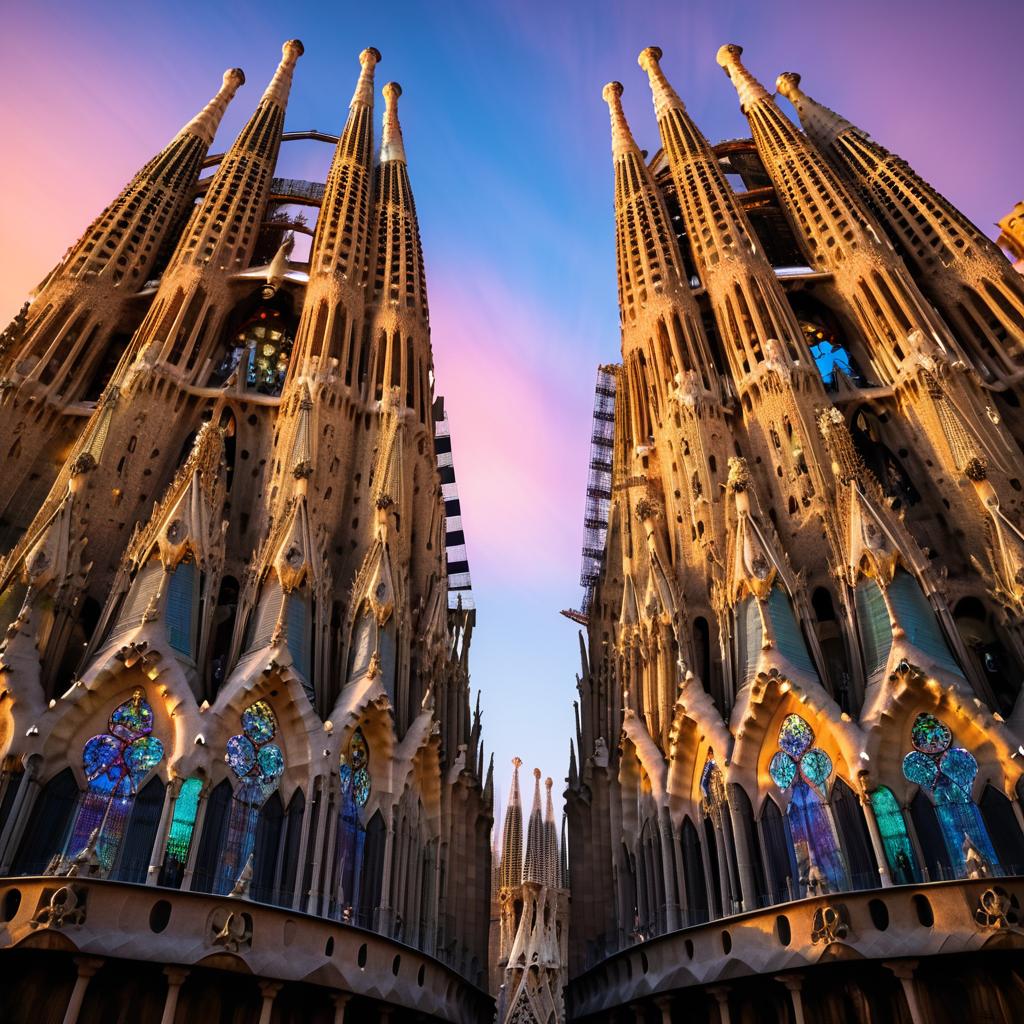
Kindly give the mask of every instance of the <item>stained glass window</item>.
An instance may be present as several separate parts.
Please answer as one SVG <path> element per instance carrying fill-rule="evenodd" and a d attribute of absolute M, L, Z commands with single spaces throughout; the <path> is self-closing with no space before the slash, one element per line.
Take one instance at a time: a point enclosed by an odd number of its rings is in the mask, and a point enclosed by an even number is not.
<path fill-rule="evenodd" d="M 337 877 L 336 914 L 344 920 L 358 922 L 358 898 L 365 840 L 365 832 L 358 810 L 367 803 L 371 789 L 369 770 L 370 751 L 361 728 L 356 728 L 346 750 L 339 757 L 339 777 L 340 801 L 336 850 L 337 864 Z"/>
<path fill-rule="evenodd" d="M 279 310 L 268 307 L 258 309 L 254 315 L 239 328 L 230 343 L 231 347 L 211 376 L 211 383 L 218 386 L 226 382 L 234 372 L 243 377 L 248 388 L 269 395 L 280 395 L 292 352 L 293 339 L 290 326 Z"/>
<path fill-rule="evenodd" d="M 215 887 L 217 893 L 230 892 L 253 851 L 257 823 L 261 807 L 279 785 L 285 768 L 285 760 L 281 748 L 273 741 L 277 734 L 277 719 L 268 701 L 258 700 L 244 710 L 241 715 L 242 733 L 231 736 L 226 745 L 225 760 L 239 781 L 232 799 L 225 848 Z"/>
<path fill-rule="evenodd" d="M 191 777 L 183 781 L 176 800 L 168 835 L 160 884 L 175 886 L 180 885 L 189 854 L 202 786 L 202 780 L 197 777 Z"/>
<path fill-rule="evenodd" d="M 970 842 L 992 866 L 997 866 L 997 858 L 986 827 L 979 811 L 972 798 L 973 783 L 978 771 L 977 761 L 971 753 L 962 747 L 953 746 L 953 734 L 949 727 L 931 714 L 920 713 L 911 727 L 911 743 L 915 749 L 907 753 L 903 762 L 903 771 L 906 778 L 932 794 L 945 845 L 955 873 L 962 877 L 966 872 L 964 845 Z"/>
<path fill-rule="evenodd" d="M 75 821 L 64 850 L 64 856 L 69 859 L 78 855 L 87 845 L 93 832 L 97 830 L 96 854 L 104 871 L 109 871 L 120 845 L 135 796 L 142 781 L 163 758 L 163 747 L 160 740 L 152 734 L 154 719 L 152 708 L 146 701 L 143 689 L 136 688 L 129 699 L 116 707 L 108 719 L 108 732 L 90 738 L 83 747 L 82 762 L 87 788 L 81 799 Z"/>
<path fill-rule="evenodd" d="M 899 884 L 910 884 L 920 880 L 912 844 L 909 838 L 903 813 L 893 793 L 887 787 L 880 787 L 870 794 L 871 805 L 877 822 L 885 854 L 894 883 Z"/>
<path fill-rule="evenodd" d="M 833 769 L 831 758 L 824 750 L 813 746 L 815 737 L 811 726 L 798 714 L 790 714 L 783 720 L 778 737 L 779 749 L 773 756 L 767 768 L 772 779 L 783 791 L 792 788 L 789 811 L 790 828 L 801 878 L 807 880 L 812 864 L 820 870 L 833 890 L 847 888 L 847 874 L 831 812 L 823 798 Z"/>

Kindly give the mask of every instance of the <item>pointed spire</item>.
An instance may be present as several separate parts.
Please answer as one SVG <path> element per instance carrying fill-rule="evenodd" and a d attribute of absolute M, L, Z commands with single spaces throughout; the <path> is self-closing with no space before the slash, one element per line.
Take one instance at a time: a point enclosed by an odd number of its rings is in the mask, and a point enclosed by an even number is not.
<path fill-rule="evenodd" d="M 224 72 L 222 85 L 219 91 L 209 102 L 181 131 L 182 135 L 189 134 L 200 138 L 207 147 L 211 144 L 228 105 L 238 90 L 245 82 L 244 72 L 239 68 L 230 68 Z"/>
<path fill-rule="evenodd" d="M 398 114 L 398 100 L 402 93 L 401 86 L 395 82 L 388 82 L 382 90 L 385 101 L 380 159 L 381 163 L 392 161 L 406 161 L 403 139 Z"/>
<path fill-rule="evenodd" d="M 558 830 L 555 819 L 552 793 L 553 779 L 549 777 L 545 779 L 546 796 L 544 820 L 544 860 L 543 871 L 544 883 L 550 887 L 558 886 L 559 872 Z"/>
<path fill-rule="evenodd" d="M 748 71 L 740 60 L 743 50 L 741 46 L 734 44 L 726 44 L 719 49 L 716 56 L 717 63 L 721 66 L 732 82 L 738 94 L 742 112 L 747 113 L 747 108 L 760 100 L 771 101 L 771 96 L 760 82 Z"/>
<path fill-rule="evenodd" d="M 840 135 L 845 131 L 856 130 L 852 124 L 830 109 L 819 104 L 804 93 L 800 88 L 801 76 L 794 72 L 786 72 L 778 76 L 776 83 L 777 91 L 791 101 L 797 111 L 804 129 L 810 138 L 820 146 L 827 147 Z"/>
<path fill-rule="evenodd" d="M 282 47 L 282 58 L 273 77 L 263 93 L 261 102 L 272 102 L 284 109 L 287 104 L 296 63 L 304 52 L 304 47 L 300 40 L 293 39 L 285 42 Z"/>
<path fill-rule="evenodd" d="M 523 838 L 521 801 L 519 779 L 519 769 L 522 764 L 521 758 L 513 757 L 513 773 L 509 801 L 505 814 L 503 830 L 500 875 L 499 882 L 502 887 L 513 887 L 519 885 L 522 880 Z"/>
<path fill-rule="evenodd" d="M 540 787 L 541 781 L 541 773 L 539 768 L 535 768 L 533 772 L 535 781 L 534 793 L 527 831 L 526 848 L 523 871 L 523 880 L 529 882 L 545 884 L 544 825 L 542 816 Z"/>

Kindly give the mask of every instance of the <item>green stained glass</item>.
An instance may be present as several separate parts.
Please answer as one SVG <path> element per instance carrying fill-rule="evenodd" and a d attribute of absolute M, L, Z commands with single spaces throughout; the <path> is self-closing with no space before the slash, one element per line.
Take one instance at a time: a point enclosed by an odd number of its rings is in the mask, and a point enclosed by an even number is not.
<path fill-rule="evenodd" d="M 282 775 L 284 770 L 284 758 L 280 749 L 276 744 L 268 743 L 259 749 L 256 760 L 261 780 L 266 784 L 272 783 Z"/>
<path fill-rule="evenodd" d="M 902 811 L 892 792 L 887 787 L 881 787 L 870 794 L 871 803 L 882 840 L 884 851 L 895 884 L 909 884 L 918 880 L 915 855 L 907 831 Z"/>
<path fill-rule="evenodd" d="M 184 866 L 188 858 L 202 785 L 201 779 L 193 777 L 187 779 L 183 782 L 175 804 L 166 847 L 165 861 L 172 860 Z"/>
<path fill-rule="evenodd" d="M 792 714 L 784 719 L 780 728 L 779 737 L 779 746 L 794 759 L 799 759 L 811 746 L 814 740 L 814 733 L 808 723 L 798 715 Z"/>
<path fill-rule="evenodd" d="M 356 804 L 361 807 L 365 805 L 369 798 L 371 785 L 368 771 L 364 767 L 356 770 L 353 776 L 353 793 Z"/>
<path fill-rule="evenodd" d="M 830 757 L 822 750 L 818 748 L 813 748 L 805 753 L 800 762 L 800 768 L 805 778 L 810 782 L 820 787 L 825 783 L 831 774 L 833 766 Z"/>
<path fill-rule="evenodd" d="M 934 786 L 938 772 L 938 768 L 933 758 L 916 750 L 906 754 L 903 763 L 903 772 L 906 778 L 911 782 L 930 788 Z"/>
<path fill-rule="evenodd" d="M 368 760 L 368 751 L 366 741 L 361 729 L 357 728 L 350 742 L 350 749 L 349 753 L 351 766 L 355 769 L 364 768 Z"/>
<path fill-rule="evenodd" d="M 131 776 L 133 783 L 136 787 L 146 774 L 163 759 L 163 749 L 161 741 L 155 736 L 144 736 L 135 740 L 125 748 L 123 756 L 124 762 Z"/>
<path fill-rule="evenodd" d="M 778 751 L 773 757 L 769 765 L 769 773 L 776 784 L 783 790 L 787 789 L 793 782 L 797 774 L 797 763 L 784 751 Z"/>
<path fill-rule="evenodd" d="M 915 749 L 926 754 L 938 754 L 944 751 L 949 747 L 952 740 L 951 730 L 943 723 L 932 715 L 925 713 L 920 713 L 912 726 L 911 739 Z"/>

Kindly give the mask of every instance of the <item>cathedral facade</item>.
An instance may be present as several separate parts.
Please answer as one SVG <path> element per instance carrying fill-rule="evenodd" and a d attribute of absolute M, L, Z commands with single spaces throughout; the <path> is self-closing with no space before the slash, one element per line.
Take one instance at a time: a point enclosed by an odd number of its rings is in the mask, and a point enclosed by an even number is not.
<path fill-rule="evenodd" d="M 569 1020 L 744 1022 L 1014 1021 L 1024 1016 L 1021 911 L 1024 894 L 1024 535 L 1021 531 L 1024 470 L 1024 281 L 990 240 L 902 159 L 805 93 L 798 74 L 777 81 L 801 128 L 744 66 L 739 46 L 723 46 L 717 60 L 735 88 L 752 137 L 710 145 L 661 69 L 659 48 L 641 52 L 663 147 L 649 160 L 635 142 L 621 107 L 622 84 L 609 83 L 622 362 L 599 371 L 584 554 L 583 661 L 567 799 L 571 917 L 567 1006 Z"/>
<path fill-rule="evenodd" d="M 291 1022 L 485 1020 L 494 1012 L 486 988 L 491 809 L 478 712 L 470 710 L 468 656 L 474 621 L 447 420 L 434 390 L 424 263 L 398 111 L 399 85 L 384 85 L 383 136 L 375 146 L 375 48 L 364 50 L 341 135 L 284 132 L 285 108 L 303 45 L 292 39 L 252 116 L 224 154 L 209 153 L 220 118 L 245 79 L 233 68 L 210 103 L 143 167 L 70 249 L 2 337 L 0 567 L 0 962 L 5 1020 Z M 325 183 L 277 177 L 281 145 L 298 137 L 334 148 Z"/>

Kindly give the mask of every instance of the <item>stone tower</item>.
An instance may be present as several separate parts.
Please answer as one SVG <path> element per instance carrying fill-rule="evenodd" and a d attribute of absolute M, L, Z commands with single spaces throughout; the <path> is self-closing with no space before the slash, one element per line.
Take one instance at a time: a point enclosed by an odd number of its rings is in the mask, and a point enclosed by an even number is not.
<path fill-rule="evenodd" d="M 552 779 L 545 779 L 546 799 L 542 813 L 539 769 L 534 770 L 535 785 L 524 854 L 522 808 L 519 785 L 520 758 L 515 758 L 512 785 L 504 822 L 497 885 L 499 924 L 497 948 L 492 949 L 500 982 L 497 1013 L 498 1024 L 560 1024 L 565 1020 L 563 996 L 568 939 L 569 895 L 566 882 L 565 847 L 560 848 L 552 797 Z"/>
<path fill-rule="evenodd" d="M 606 518 L 597 523 L 588 490 L 587 532 L 607 539 L 576 619 L 584 625 L 576 739 L 570 754 L 567 802 L 572 900 L 567 1005 L 569 1019 L 597 1021 L 632 1013 L 639 1020 L 844 1020 L 845 1006 L 859 1006 L 857 1020 L 953 1020 L 956 995 L 969 987 L 973 1012 L 1009 1022 L 1021 975 L 1003 976 L 1000 957 L 973 952 L 1012 917 L 1023 867 L 1024 555 L 1018 325 L 1020 284 L 997 249 L 902 162 L 799 92 L 795 75 L 778 80 L 803 117 L 805 135 L 742 63 L 739 46 L 724 46 L 717 59 L 736 89 L 753 138 L 710 145 L 661 67 L 662 50 L 650 46 L 638 56 L 651 88 L 662 149 L 647 161 L 625 120 L 618 82 L 603 89 L 610 113 L 622 363 L 600 369 L 597 412 L 614 415 Z M 940 931 L 951 959 L 936 963 L 921 939 L 922 921 Z"/>
<path fill-rule="evenodd" d="M 491 804 L 479 709 L 470 704 L 468 654 L 475 618 L 463 553 L 450 589 L 446 512 L 457 506 L 448 422 L 435 395 L 423 256 L 398 112 L 399 85 L 388 83 L 379 148 L 373 126 L 377 49 L 365 49 L 340 136 L 285 132 L 286 105 L 303 44 L 292 39 L 249 121 L 224 154 L 206 159 L 217 123 L 243 74 L 229 71 L 220 94 L 132 182 L 70 251 L 8 333 L 1 447 L 12 477 L 8 552 L 0 564 L 0 758 L 0 872 L 21 894 L 21 912 L 8 923 L 4 948 L 74 919 L 93 960 L 76 975 L 68 947 L 21 970 L 16 952 L 0 951 L 0 963 L 28 989 L 47 973 L 54 1014 L 113 1016 L 117 1000 L 168 1021 L 224 997 L 269 1021 L 276 998 L 311 1019 L 329 1004 L 336 1022 L 390 1012 L 469 1022 L 491 1015 L 486 986 Z M 281 144 L 311 135 L 334 146 L 326 183 L 275 177 Z M 133 981 L 113 989 L 102 979 L 127 967 Z M 223 966 L 249 976 L 241 986 L 223 978 Z M 303 230 L 311 233 L 307 257 L 294 248 Z M 287 211 L 297 203 L 316 225 Z"/>

